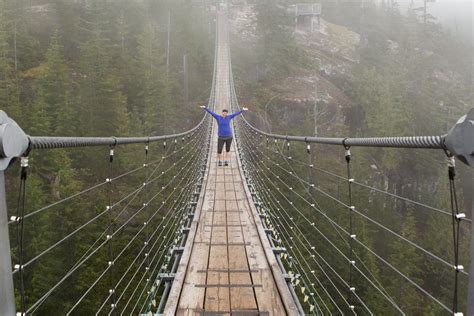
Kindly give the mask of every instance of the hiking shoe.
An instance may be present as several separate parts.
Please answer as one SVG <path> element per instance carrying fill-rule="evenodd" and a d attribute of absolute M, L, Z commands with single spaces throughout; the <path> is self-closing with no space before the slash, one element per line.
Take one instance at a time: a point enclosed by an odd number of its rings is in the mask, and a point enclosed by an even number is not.
<path fill-rule="evenodd" d="M 222 166 L 222 161 L 218 161 L 218 166 Z"/>
<path fill-rule="evenodd" d="M 228 166 L 229 165 L 228 161 L 225 161 L 224 164 L 224 166 Z"/>

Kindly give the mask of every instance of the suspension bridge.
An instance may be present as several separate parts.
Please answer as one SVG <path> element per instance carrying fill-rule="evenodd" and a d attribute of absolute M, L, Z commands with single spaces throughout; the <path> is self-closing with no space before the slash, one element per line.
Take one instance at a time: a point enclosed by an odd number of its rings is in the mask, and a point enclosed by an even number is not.
<path fill-rule="evenodd" d="M 54 311 L 58 296 L 67 292 L 71 303 L 56 313 L 71 315 L 105 314 L 112 315 L 292 315 L 373 314 L 375 301 L 384 308 L 384 314 L 411 314 L 410 307 L 401 303 L 402 293 L 393 293 L 369 265 L 368 255 L 375 259 L 381 273 L 391 273 L 406 284 L 399 292 L 411 287 L 432 312 L 459 315 L 474 315 L 474 278 L 468 273 L 474 269 L 474 237 L 470 237 L 470 253 L 460 253 L 461 234 L 472 233 L 472 215 L 462 211 L 457 200 L 455 158 L 470 166 L 474 166 L 474 110 L 457 122 L 448 135 L 417 137 L 336 138 L 277 135 L 258 130 L 243 116 L 234 121 L 235 143 L 231 149 L 230 167 L 217 166 L 215 123 L 206 115 L 193 129 L 179 134 L 139 137 L 40 137 L 26 135 L 18 125 L 2 111 L 0 118 L 0 287 L 0 315 L 46 314 L 45 309 Z M 354 176 L 352 150 L 364 151 L 374 147 L 413 150 L 431 150 L 447 154 L 451 209 L 445 209 L 374 186 Z M 28 208 L 27 189 L 31 154 L 75 149 L 93 156 L 92 160 L 103 165 L 105 179 L 33 210 Z M 453 237 L 452 255 L 448 256 L 392 228 L 381 216 L 375 217 L 357 205 L 359 192 L 369 192 L 370 199 L 381 196 L 394 205 L 403 204 L 444 220 Z M 233 80 L 226 10 L 218 10 L 213 83 L 208 106 L 217 110 L 239 108 Z M 376 232 L 400 242 L 401 247 L 412 249 L 439 274 L 449 281 L 449 293 L 435 293 L 427 287 L 428 281 L 413 276 L 402 267 L 391 262 L 392 254 L 382 253 L 363 236 L 367 224 Z M 28 246 L 29 236 L 42 233 L 33 228 L 40 221 L 53 221 L 52 230 L 59 230 L 61 211 L 78 220 L 77 225 L 64 231 L 51 244 Z M 27 285 L 45 258 L 60 254 L 65 262 L 71 256 L 69 266 L 39 289 Z M 4 171 L 9 167 L 14 168 L 19 160 L 20 180 L 17 204 L 7 212 Z M 341 160 L 332 168 L 319 164 L 316 155 L 323 148 Z M 91 195 L 103 198 L 103 205 L 96 205 L 94 212 L 76 211 Z M 121 159 L 132 154 L 134 165 Z M 88 278 L 77 284 L 81 275 Z M 326 180 L 331 184 L 329 188 L 323 187 Z M 9 245 L 13 235 L 15 245 Z"/>

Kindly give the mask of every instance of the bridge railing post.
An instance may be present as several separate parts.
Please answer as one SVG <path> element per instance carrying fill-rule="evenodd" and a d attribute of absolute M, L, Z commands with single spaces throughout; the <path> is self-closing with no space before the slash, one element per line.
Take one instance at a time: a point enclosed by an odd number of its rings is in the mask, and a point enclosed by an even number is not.
<path fill-rule="evenodd" d="M 5 187 L 5 181 L 4 172 L 2 169 L 0 172 L 0 315 L 15 315 L 15 305 L 13 281 L 10 246 L 9 237 L 8 220 Z"/>
<path fill-rule="evenodd" d="M 17 124 L 13 120 L 9 118 L 5 112 L 0 111 L 0 315 L 15 315 L 16 310 L 15 303 L 13 280 L 11 254 L 9 236 L 8 218 L 5 183 L 5 176 L 4 172 L 10 164 L 12 160 L 24 154 L 28 147 L 29 142 L 27 136 Z"/>

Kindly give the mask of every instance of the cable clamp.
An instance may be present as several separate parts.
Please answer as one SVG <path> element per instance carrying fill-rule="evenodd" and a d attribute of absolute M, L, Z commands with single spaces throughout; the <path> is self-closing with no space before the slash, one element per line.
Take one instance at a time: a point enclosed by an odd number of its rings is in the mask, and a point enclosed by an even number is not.
<path fill-rule="evenodd" d="M 354 310 L 355 308 L 355 306 L 353 305 L 351 305 L 349 306 L 351 310 Z"/>
<path fill-rule="evenodd" d="M 106 240 L 108 240 L 112 239 L 113 236 L 111 235 L 106 235 Z"/>
<path fill-rule="evenodd" d="M 310 168 L 314 168 L 314 165 L 312 164 L 309 165 Z"/>
<path fill-rule="evenodd" d="M 355 265 L 355 261 L 353 260 L 351 260 L 349 261 L 350 265 L 356 266 Z"/>
<path fill-rule="evenodd" d="M 21 223 L 22 221 L 22 217 L 12 216 L 11 215 L 10 220 L 16 223 Z"/>
<path fill-rule="evenodd" d="M 106 178 L 106 183 L 109 183 L 113 181 L 109 178 Z"/>
<path fill-rule="evenodd" d="M 113 265 L 114 263 L 114 261 L 108 261 L 108 265 L 109 267 Z"/>
<path fill-rule="evenodd" d="M 455 156 L 448 156 L 447 159 L 448 167 L 455 168 Z"/>
<path fill-rule="evenodd" d="M 348 182 L 353 183 L 355 181 L 352 177 L 351 179 L 348 179 Z"/>
<path fill-rule="evenodd" d="M 29 165 L 29 157 L 25 156 L 21 157 L 21 167 L 23 168 L 27 168 Z"/>
<path fill-rule="evenodd" d="M 462 265 L 456 265 L 458 266 L 454 266 L 454 268 L 457 272 L 464 271 L 464 266 Z"/>
<path fill-rule="evenodd" d="M 351 234 L 350 237 L 352 239 L 356 239 L 356 235 L 355 234 Z"/>
<path fill-rule="evenodd" d="M 111 304 L 111 308 L 114 309 L 116 308 L 116 304 Z"/>
<path fill-rule="evenodd" d="M 356 288 L 354 287 L 350 287 L 350 291 L 353 292 L 355 292 Z"/>
<path fill-rule="evenodd" d="M 465 315 L 461 312 L 456 312 L 452 315 L 455 316 L 463 316 Z"/>
<path fill-rule="evenodd" d="M 349 209 L 353 211 L 355 210 L 355 206 L 350 206 Z"/>
<path fill-rule="evenodd" d="M 109 294 L 111 294 L 115 293 L 115 289 L 109 289 Z"/>
<path fill-rule="evenodd" d="M 14 272 L 21 271 L 19 270 L 23 269 L 23 265 L 17 264 L 15 264 L 14 267 Z"/>
<path fill-rule="evenodd" d="M 459 221 L 465 218 L 466 218 L 466 217 L 465 213 L 459 213 L 455 215 L 455 218 Z"/>
<path fill-rule="evenodd" d="M 107 205 L 106 207 L 106 211 L 110 210 L 111 208 L 112 207 Z"/>

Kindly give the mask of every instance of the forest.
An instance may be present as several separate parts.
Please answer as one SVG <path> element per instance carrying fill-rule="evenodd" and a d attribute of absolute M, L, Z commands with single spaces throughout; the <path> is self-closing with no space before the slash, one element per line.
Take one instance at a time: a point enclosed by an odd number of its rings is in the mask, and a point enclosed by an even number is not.
<path fill-rule="evenodd" d="M 230 1 L 230 26 L 238 25 L 242 12 L 250 12 L 244 33 L 231 28 L 231 48 L 237 97 L 241 104 L 252 110 L 244 116 L 259 129 L 286 135 L 345 137 L 444 135 L 472 105 L 474 84 L 472 80 L 472 44 L 441 25 L 434 17 L 414 8 L 403 11 L 395 1 L 341 1 L 321 0 L 323 24 L 339 42 L 336 48 L 308 44 L 317 42 L 323 32 L 295 32 L 295 19 L 287 7 L 295 2 L 287 0 Z M 207 103 L 211 92 L 214 57 L 215 25 L 215 1 L 181 0 L 0 0 L 0 107 L 31 136 L 152 136 L 182 132 L 195 126 L 203 118 L 198 106 Z M 338 177 L 347 177 L 343 148 L 314 145 L 309 158 L 305 144 L 267 143 L 261 139 L 254 154 L 247 158 L 257 166 L 266 155 L 282 166 L 291 161 L 294 175 L 276 167 L 264 175 L 253 173 L 263 201 L 279 215 L 280 208 L 270 199 L 281 192 L 283 221 L 271 223 L 298 227 L 297 231 L 281 229 L 280 243 L 288 248 L 294 240 L 300 240 L 311 227 L 299 214 L 303 214 L 340 248 L 349 251 L 339 230 L 306 202 L 312 200 L 342 228 L 354 227 L 359 239 L 447 306 L 452 306 L 454 271 L 359 215 L 349 220 L 344 208 L 320 193 L 327 192 L 347 202 L 349 189 Z M 42 296 L 95 245 L 103 228 L 123 224 L 129 216 L 134 221 L 114 242 L 115 252 L 127 243 L 127 238 L 140 230 L 145 215 L 133 218 L 131 209 L 117 221 L 105 217 L 37 260 L 37 255 L 109 206 L 119 202 L 131 184 L 140 186 L 149 174 L 140 170 L 125 183 L 118 182 L 109 188 L 101 187 L 99 193 L 86 195 L 34 215 L 36 219 L 24 222 L 24 250 L 20 246 L 19 229 L 10 229 L 13 263 L 33 261 L 21 276 L 14 274 L 17 306 L 29 307 L 40 301 L 30 312 L 39 315 L 62 315 L 68 312 L 109 260 L 111 248 L 100 250 L 89 265 L 64 283 L 43 301 Z M 353 148 L 351 165 L 354 178 L 362 185 L 352 188 L 352 203 L 366 215 L 450 263 L 454 255 L 451 218 L 433 210 L 451 212 L 450 189 L 445 154 L 439 151 Z M 22 208 L 28 214 L 82 191 L 95 184 L 165 157 L 172 160 L 158 162 L 164 170 L 188 170 L 178 178 L 190 187 L 194 175 L 189 164 L 202 153 L 198 141 L 203 139 L 203 133 L 172 147 L 172 141 L 150 145 L 149 153 L 137 144 L 118 149 L 111 167 L 109 148 L 65 149 L 32 152 L 25 192 L 26 206 L 21 203 L 20 161 L 16 161 L 7 171 L 7 192 L 9 215 L 13 216 Z M 384 298 L 384 294 L 393 298 L 408 315 L 438 315 L 444 312 L 436 303 L 364 248 L 354 247 L 353 251 L 365 264 L 361 269 L 383 288 L 383 293 L 375 292 L 363 277 L 353 275 L 358 295 L 369 302 L 369 307 L 377 315 L 398 314 Z M 458 162 L 458 206 L 470 217 L 473 171 Z M 151 206 L 165 205 L 175 191 L 167 185 L 179 174 L 172 171 L 158 179 L 130 208 L 138 210 L 149 194 L 162 190 L 167 193 L 156 199 Z M 92 315 L 108 300 L 109 283 L 98 285 L 72 314 Z M 319 247 L 320 254 L 343 276 L 352 272 L 344 260 L 316 234 L 307 234 L 308 240 Z M 469 260 L 470 222 L 461 222 L 459 259 L 467 269 Z M 312 256 L 304 249 L 292 252 L 293 261 L 287 260 L 287 268 L 300 272 Z M 332 287 L 321 268 L 302 278 L 308 288 L 313 288 L 318 279 L 322 286 Z M 309 97 L 302 102 L 291 84 L 302 78 L 311 78 Z M 459 302 L 461 311 L 466 308 L 467 275 L 459 277 Z M 135 261 L 138 243 L 115 268 L 120 272 Z M 242 132 L 242 146 L 253 146 L 256 142 Z M 347 44 L 349 34 L 357 34 L 357 44 Z M 313 190 L 294 174 L 317 184 Z M 389 196 L 382 191 L 420 203 L 415 204 Z M 171 245 L 176 235 L 162 236 Z M 149 305 L 156 309 L 157 293 Z M 164 212 L 158 216 L 161 221 L 169 220 Z M 308 172 L 308 162 L 318 167 Z M 328 293 L 339 301 L 336 291 Z M 152 227 L 146 229 L 147 236 L 153 233 Z M 306 302 L 303 291 L 299 298 Z M 321 300 L 330 307 L 329 299 Z M 130 299 L 140 297 L 133 292 Z"/>
<path fill-rule="evenodd" d="M 286 10 L 291 1 L 280 1 L 275 5 L 269 1 L 254 1 L 254 11 L 243 24 L 253 30 L 252 36 L 233 33 L 234 72 L 240 104 L 250 104 L 257 109 L 247 115 L 251 123 L 263 130 L 286 135 L 354 137 L 429 135 L 444 135 L 472 106 L 473 89 L 472 72 L 472 43 L 442 26 L 434 17 L 416 8 L 403 12 L 396 1 L 321 1 L 323 25 L 311 35 L 302 35 L 295 31 L 295 18 Z M 407 238 L 449 262 L 454 253 L 450 218 L 433 213 L 422 204 L 445 210 L 451 210 L 446 160 L 445 153 L 417 150 L 353 148 L 351 161 L 353 176 L 363 184 L 352 188 L 353 204 L 349 203 L 348 187 L 344 184 L 345 170 L 344 149 L 321 145 L 313 147 L 309 159 L 305 144 L 268 140 L 252 141 L 250 137 L 247 141 L 251 147 L 262 146 L 251 160 L 253 164 L 265 157 L 275 161 L 274 171 L 260 176 L 260 189 L 268 192 L 262 196 L 273 210 L 280 207 L 271 203 L 271 199 L 280 197 L 283 201 L 278 215 L 287 219 L 274 222 L 274 226 L 298 226 L 298 231 L 281 231 L 283 243 L 295 244 L 293 270 L 305 271 L 312 252 L 303 247 L 305 232 L 311 229 L 311 220 L 319 224 L 318 228 L 338 247 L 327 243 L 317 232 L 308 237 L 313 245 L 319 245 L 322 257 L 338 267 L 341 276 L 348 276 L 350 270 L 336 249 L 348 249 L 349 243 L 343 238 L 344 230 L 354 229 L 369 248 L 357 247 L 354 252 L 367 263 L 363 268 L 374 282 L 380 281 L 383 294 L 377 292 L 359 275 L 356 281 L 358 294 L 369 299 L 369 307 L 377 314 L 398 314 L 382 295 L 389 294 L 408 315 L 437 315 L 443 313 L 437 304 L 367 249 L 373 249 L 401 272 L 449 306 L 453 298 L 454 278 L 449 269 L 418 249 L 405 244 L 401 238 Z M 330 26 L 339 31 L 343 27 L 358 35 L 351 61 L 343 54 L 346 44 L 343 40 L 334 48 L 328 40 L 316 48 L 307 49 L 312 39 L 325 36 Z M 471 214 L 473 172 L 460 162 L 457 182 L 460 189 L 460 208 Z M 305 286 L 318 290 L 317 280 L 321 280 L 333 298 L 338 296 L 320 266 L 316 276 L 306 275 Z M 460 261 L 469 262 L 470 224 L 461 225 Z M 293 91 L 298 86 L 287 83 L 302 78 L 311 80 L 309 96 L 305 101 Z M 364 211 L 350 220 L 345 207 L 327 197 L 327 192 Z M 460 305 L 466 304 L 467 278 L 461 277 Z M 417 205 L 398 199 L 393 194 L 422 203 Z M 348 64 L 342 71 L 327 72 L 329 66 L 341 67 Z M 236 26 L 243 15 L 233 14 Z M 309 222 L 297 215 L 298 209 L 306 215 Z M 344 98 L 335 98 L 334 87 Z M 308 183 L 317 183 L 316 189 L 308 188 Z M 314 212 L 314 202 L 322 212 Z M 348 38 L 347 32 L 336 36 Z M 392 231 L 384 231 L 379 224 Z M 244 51 L 239 47 L 251 47 Z M 376 219 L 377 224 L 367 218 Z"/>
<path fill-rule="evenodd" d="M 179 133 L 194 127 L 203 118 L 198 106 L 207 103 L 212 79 L 215 27 L 210 7 L 200 2 L 163 0 L 153 1 L 109 1 L 101 0 L 83 1 L 61 0 L 45 1 L 1 0 L 0 8 L 0 108 L 18 123 L 27 134 L 39 136 L 147 136 Z M 145 158 L 142 146 L 132 145 L 116 150 L 113 168 L 109 167 L 109 148 L 100 148 L 45 151 L 33 152 L 29 158 L 29 173 L 27 182 L 25 212 L 29 213 L 66 198 L 108 178 L 117 178 L 125 172 L 142 165 Z M 139 169 L 109 190 L 101 186 L 98 193 L 89 193 L 40 213 L 33 219 L 24 223 L 24 262 L 31 260 L 98 214 L 114 201 L 118 203 L 130 186 L 142 184 L 143 170 Z M 24 284 L 26 306 L 31 307 L 79 260 L 91 252 L 89 248 L 99 238 L 101 227 L 107 227 L 109 219 L 102 217 L 31 264 L 21 280 L 17 273 L 14 277 L 18 308 L 23 305 L 20 284 Z M 64 315 L 90 284 L 91 277 L 99 275 L 108 259 L 108 251 L 104 248 L 94 258 L 91 266 L 75 275 L 30 313 L 41 315 Z M 195 137 L 189 141 L 187 153 L 172 148 L 172 141 L 150 145 L 148 164 L 169 170 L 149 187 L 151 193 L 169 183 L 175 173 L 172 167 L 190 167 L 189 160 L 196 152 L 197 144 L 191 144 Z M 7 175 L 7 193 L 10 216 L 16 215 L 21 206 L 17 199 L 20 189 L 19 161 L 9 168 Z M 73 312 L 89 316 L 102 304 L 108 285 L 104 284 L 87 298 L 84 305 Z M 138 230 L 145 217 L 140 215 L 133 219 L 131 227 L 123 231 L 116 245 L 123 245 L 131 234 Z M 20 254 L 18 230 L 12 224 L 10 231 L 13 264 L 18 263 Z M 131 208 L 139 209 L 145 194 L 141 193 L 126 210 L 116 224 L 120 224 L 131 215 Z M 123 268 L 131 263 L 138 245 L 133 249 L 121 263 Z M 161 204 L 166 198 L 159 196 L 150 207 Z M 161 156 L 173 158 L 170 162 L 160 161 Z M 184 182 L 190 176 L 182 173 Z M 166 218 L 166 214 L 158 214 L 160 218 Z"/>

